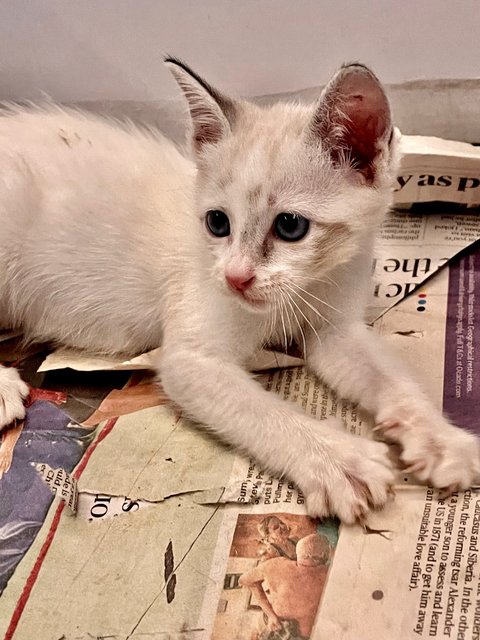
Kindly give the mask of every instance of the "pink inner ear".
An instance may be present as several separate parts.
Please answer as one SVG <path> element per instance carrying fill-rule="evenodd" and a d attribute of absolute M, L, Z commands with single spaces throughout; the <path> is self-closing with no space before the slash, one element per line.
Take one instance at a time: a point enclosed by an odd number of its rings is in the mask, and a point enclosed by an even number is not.
<path fill-rule="evenodd" d="M 368 69 L 359 65 L 352 65 L 341 70 L 327 89 L 318 114 L 321 135 L 329 141 L 332 159 L 337 162 L 347 154 L 354 168 L 365 176 L 368 181 L 373 181 L 375 176 L 374 162 L 379 151 L 379 143 L 389 135 L 391 128 L 390 110 L 387 98 L 378 80 Z"/>
<path fill-rule="evenodd" d="M 368 180 L 374 180 L 373 163 L 378 153 L 378 142 L 386 133 L 386 122 L 385 113 L 380 110 L 376 110 L 376 105 L 371 103 L 370 96 L 356 95 L 346 98 L 342 111 L 346 115 L 338 122 L 344 127 L 344 132 L 340 139 L 344 146 L 350 151 L 352 163 L 357 170 L 362 172 Z"/>

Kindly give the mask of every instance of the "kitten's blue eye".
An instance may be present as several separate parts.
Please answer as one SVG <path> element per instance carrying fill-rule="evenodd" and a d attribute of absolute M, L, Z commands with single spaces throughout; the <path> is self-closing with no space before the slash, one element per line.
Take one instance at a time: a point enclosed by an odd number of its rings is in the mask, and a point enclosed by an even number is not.
<path fill-rule="evenodd" d="M 274 230 L 276 235 L 281 239 L 288 242 L 293 242 L 298 241 L 305 237 L 309 229 L 309 220 L 297 214 L 291 213 L 281 213 L 276 218 L 274 222 Z"/>
<path fill-rule="evenodd" d="M 227 215 L 223 211 L 219 210 L 209 210 L 206 215 L 206 223 L 209 230 L 214 236 L 219 237 L 225 237 L 230 235 L 230 223 Z"/>

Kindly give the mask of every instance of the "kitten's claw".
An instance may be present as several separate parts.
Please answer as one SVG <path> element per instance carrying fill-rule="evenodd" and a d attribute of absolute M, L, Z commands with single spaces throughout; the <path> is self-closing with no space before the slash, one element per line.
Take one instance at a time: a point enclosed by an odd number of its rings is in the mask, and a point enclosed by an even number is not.
<path fill-rule="evenodd" d="M 317 476 L 307 483 L 303 482 L 299 484 L 306 497 L 307 512 L 313 517 L 324 518 L 337 515 L 344 523 L 350 524 L 363 520 L 371 509 L 381 508 L 392 497 L 393 491 L 394 476 L 391 462 L 388 456 L 388 447 L 384 444 L 344 434 L 349 439 L 331 453 L 333 464 L 328 466 L 328 471 L 324 468 L 318 470 Z"/>
<path fill-rule="evenodd" d="M 29 386 L 21 379 L 17 370 L 13 368 L 9 368 L 0 366 L 0 430 L 17 419 L 23 419 L 25 415 L 24 399 L 29 395 Z"/>
<path fill-rule="evenodd" d="M 450 492 L 468 489 L 480 475 L 480 451 L 479 440 L 472 434 L 450 424 L 439 414 L 432 416 L 421 413 L 416 414 L 412 413 L 408 415 L 382 422 L 378 425 L 395 422 L 397 426 L 394 429 L 387 427 L 383 434 L 389 439 L 400 444 L 403 450 L 401 457 L 402 462 L 406 465 L 405 472 L 412 473 L 421 481 Z"/>
<path fill-rule="evenodd" d="M 423 461 L 418 461 L 404 468 L 402 472 L 407 473 L 415 474 L 424 471 L 426 465 L 425 461 L 421 460 Z"/>
<path fill-rule="evenodd" d="M 399 426 L 399 423 L 395 420 L 384 420 L 384 421 L 374 427 L 373 427 L 372 431 L 375 432 L 381 432 L 385 434 L 388 433 L 389 430 L 394 429 Z"/>

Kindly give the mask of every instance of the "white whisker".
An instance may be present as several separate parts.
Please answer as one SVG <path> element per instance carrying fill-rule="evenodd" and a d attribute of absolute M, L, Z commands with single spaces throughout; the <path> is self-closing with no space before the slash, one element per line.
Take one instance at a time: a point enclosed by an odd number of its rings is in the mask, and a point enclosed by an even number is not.
<path fill-rule="evenodd" d="M 278 307 L 277 305 L 277 301 L 275 298 L 274 303 L 274 312 L 272 326 L 272 335 L 276 333 L 277 327 L 277 321 L 278 323 L 277 316 Z"/>
<path fill-rule="evenodd" d="M 289 279 L 292 280 L 302 280 L 308 279 L 306 280 L 311 280 L 322 283 L 323 284 L 332 285 L 336 287 L 336 288 L 340 288 L 337 282 L 333 280 L 333 279 L 326 275 L 324 275 L 324 279 L 319 277 L 302 275 L 304 276 L 291 276 L 290 274 Z"/>
<path fill-rule="evenodd" d="M 325 274 L 324 275 L 324 276 L 327 280 L 328 281 L 333 285 L 338 288 L 340 288 L 339 284 L 335 281 L 329 276 Z"/>
<path fill-rule="evenodd" d="M 321 341 L 317 331 L 309 319 L 303 312 L 301 308 L 297 305 L 293 299 L 292 298 L 292 302 L 299 311 L 312 330 L 318 341 L 321 346 Z M 301 296 L 299 297 L 305 302 Z M 295 294 L 298 295 L 300 294 Z"/>
<path fill-rule="evenodd" d="M 271 310 L 269 309 L 268 315 L 265 322 L 264 337 L 263 342 L 262 340 L 261 348 L 265 348 L 271 340 L 273 331 L 272 329 L 273 325 L 273 309 Z M 273 306 L 275 309 L 275 304 Z"/>
<path fill-rule="evenodd" d="M 292 311 L 294 317 L 297 323 L 300 330 L 303 342 L 303 348 L 304 346 L 303 355 L 305 359 L 306 357 L 306 344 L 305 335 L 303 329 L 295 311 L 293 308 L 292 303 L 294 304 L 296 308 L 300 310 L 298 306 L 287 292 L 285 292 L 286 294 L 286 299 Z"/>
<path fill-rule="evenodd" d="M 284 286 L 285 286 L 297 296 L 305 304 L 318 315 L 318 317 L 331 326 L 332 328 L 336 329 L 338 328 L 315 307 L 306 300 L 296 291 L 292 288 L 285 284 Z"/>
<path fill-rule="evenodd" d="M 286 327 L 283 313 L 285 308 L 285 304 L 282 295 L 280 295 L 281 306 L 280 313 L 281 320 L 283 331 L 284 338 L 285 342 L 285 352 L 288 352 L 288 345 Z"/>
<path fill-rule="evenodd" d="M 289 344 L 292 342 L 294 333 L 291 318 L 286 307 L 286 302 L 285 305 L 285 310 L 286 310 L 289 327 L 289 333 L 291 337 L 289 343 Z M 282 298 L 282 301 L 284 301 L 284 295 L 287 295 L 280 289 L 279 288 L 279 292 Z"/>
<path fill-rule="evenodd" d="M 343 312 L 332 305 L 314 295 L 293 282 L 292 281 L 292 285 L 300 290 L 313 298 L 326 306 L 340 314 L 343 314 Z"/>

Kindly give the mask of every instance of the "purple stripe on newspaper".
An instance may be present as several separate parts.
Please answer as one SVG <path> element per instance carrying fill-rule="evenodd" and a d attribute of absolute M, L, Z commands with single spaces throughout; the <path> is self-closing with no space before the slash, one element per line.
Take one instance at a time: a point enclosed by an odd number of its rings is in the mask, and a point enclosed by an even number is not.
<path fill-rule="evenodd" d="M 453 422 L 460 426 L 470 429 L 480 435 L 480 247 L 477 243 L 472 251 L 449 265 L 449 281 L 445 343 L 445 364 L 443 402 L 443 410 Z"/>

